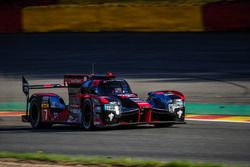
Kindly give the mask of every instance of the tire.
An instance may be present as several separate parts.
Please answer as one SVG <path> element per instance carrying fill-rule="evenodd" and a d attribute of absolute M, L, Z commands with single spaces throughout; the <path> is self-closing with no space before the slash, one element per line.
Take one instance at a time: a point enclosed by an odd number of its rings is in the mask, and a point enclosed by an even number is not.
<path fill-rule="evenodd" d="M 30 106 L 30 111 L 29 109 L 30 117 L 30 122 L 33 129 L 47 129 L 52 127 L 52 124 L 50 123 L 42 123 L 41 120 L 41 109 L 39 104 L 37 100 L 36 99 L 32 99 Z"/>
<path fill-rule="evenodd" d="M 164 123 L 162 124 L 153 124 L 157 127 L 170 127 L 174 125 L 171 123 Z"/>
<path fill-rule="evenodd" d="M 82 114 L 81 123 L 81 127 L 85 129 L 86 130 L 93 130 L 95 128 L 94 125 L 93 121 L 94 119 L 93 107 L 92 103 L 90 99 L 87 99 L 83 101 L 83 107 Z"/>

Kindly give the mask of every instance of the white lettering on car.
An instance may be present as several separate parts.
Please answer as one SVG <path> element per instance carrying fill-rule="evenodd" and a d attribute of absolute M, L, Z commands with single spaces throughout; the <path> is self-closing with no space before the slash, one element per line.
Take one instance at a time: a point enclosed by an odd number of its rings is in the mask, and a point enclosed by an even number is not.
<path fill-rule="evenodd" d="M 179 118 L 181 118 L 181 117 L 183 113 L 182 109 L 181 111 L 180 109 L 177 113 Z"/>
<path fill-rule="evenodd" d="M 108 116 L 111 122 L 113 120 L 114 116 L 113 112 L 112 114 L 111 112 Z"/>

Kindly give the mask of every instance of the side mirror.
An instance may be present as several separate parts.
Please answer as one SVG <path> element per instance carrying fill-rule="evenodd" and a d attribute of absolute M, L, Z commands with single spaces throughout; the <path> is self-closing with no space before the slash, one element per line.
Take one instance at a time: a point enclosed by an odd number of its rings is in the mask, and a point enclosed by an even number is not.
<path fill-rule="evenodd" d="M 152 94 L 152 92 L 148 92 L 148 96 L 151 96 Z"/>

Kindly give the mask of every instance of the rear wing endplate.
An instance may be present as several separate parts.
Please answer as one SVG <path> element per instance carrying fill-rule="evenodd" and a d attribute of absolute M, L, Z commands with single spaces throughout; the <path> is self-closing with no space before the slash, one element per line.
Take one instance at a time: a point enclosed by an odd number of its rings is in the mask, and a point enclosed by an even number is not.
<path fill-rule="evenodd" d="M 29 86 L 28 82 L 23 75 L 22 80 L 22 86 L 23 92 L 27 97 L 29 94 Z"/>

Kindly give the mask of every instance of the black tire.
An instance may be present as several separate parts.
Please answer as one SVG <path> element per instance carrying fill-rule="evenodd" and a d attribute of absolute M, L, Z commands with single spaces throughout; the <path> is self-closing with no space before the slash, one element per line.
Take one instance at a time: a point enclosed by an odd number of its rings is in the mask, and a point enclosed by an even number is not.
<path fill-rule="evenodd" d="M 174 125 L 171 123 L 160 123 L 158 124 L 153 124 L 157 127 L 170 127 Z"/>
<path fill-rule="evenodd" d="M 93 121 L 94 119 L 93 107 L 92 103 L 90 99 L 87 99 L 83 101 L 82 119 L 81 120 L 81 127 L 85 129 L 86 130 L 93 130 L 95 128 L 94 125 Z"/>
<path fill-rule="evenodd" d="M 41 120 L 41 109 L 39 104 L 37 100 L 36 99 L 32 99 L 31 103 L 30 104 L 30 111 L 29 109 L 30 117 L 30 122 L 33 129 L 47 129 L 52 127 L 52 124 L 50 123 L 42 123 Z"/>

